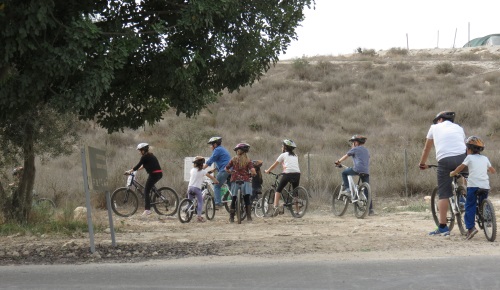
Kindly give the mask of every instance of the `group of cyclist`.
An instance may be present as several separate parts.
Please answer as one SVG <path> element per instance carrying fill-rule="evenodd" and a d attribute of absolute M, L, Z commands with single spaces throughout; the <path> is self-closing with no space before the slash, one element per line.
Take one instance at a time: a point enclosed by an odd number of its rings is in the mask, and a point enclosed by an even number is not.
<path fill-rule="evenodd" d="M 246 143 L 239 143 L 233 149 L 236 154 L 233 158 L 222 144 L 222 137 L 212 137 L 208 142 L 212 151 L 211 157 L 207 160 L 200 156 L 195 157 L 191 171 L 187 194 L 188 198 L 196 197 L 201 201 L 201 188 L 203 177 L 207 176 L 213 180 L 214 188 L 215 206 L 217 210 L 222 207 L 221 189 L 230 176 L 231 199 L 229 221 L 234 222 L 236 203 L 236 193 L 241 190 L 243 197 L 248 221 L 252 221 L 251 213 L 252 205 L 251 196 L 261 192 L 262 180 L 260 169 L 262 161 L 256 160 L 252 161 L 248 156 L 250 145 Z M 290 183 L 294 189 L 300 185 L 300 170 L 298 158 L 294 151 L 297 146 L 293 140 L 284 139 L 281 144 L 281 153 L 273 164 L 263 172 L 270 174 L 280 163 L 282 167 L 281 179 L 275 191 L 274 203 L 270 209 L 271 216 L 276 216 L 283 211 L 283 206 L 279 204 L 282 190 Z M 345 194 L 349 194 L 347 179 L 347 175 L 360 175 L 364 182 L 369 182 L 369 151 L 363 146 L 367 138 L 360 135 L 354 135 L 349 140 L 353 147 L 334 164 L 338 165 L 349 157 L 353 158 L 354 168 L 348 168 L 342 172 L 344 189 Z M 149 143 L 140 143 L 137 148 L 141 155 L 140 162 L 126 173 L 144 168 L 149 174 L 145 188 L 145 210 L 142 215 L 151 215 L 149 196 L 151 189 L 162 177 L 162 171 L 157 159 L 149 150 Z M 205 169 L 213 165 L 217 171 L 215 178 Z M 198 208 L 198 222 L 205 222 L 201 216 L 202 208 Z M 370 214 L 374 213 L 370 203 Z M 198 206 L 203 205 L 199 201 Z"/>
<path fill-rule="evenodd" d="M 455 116 L 455 112 L 447 111 L 442 111 L 436 115 L 426 137 L 426 142 L 420 160 L 419 166 L 422 171 L 430 167 L 425 163 L 433 146 L 435 147 L 436 159 L 438 163 L 437 174 L 438 190 L 439 200 L 438 204 L 439 218 L 439 226 L 428 235 L 434 235 L 447 236 L 451 234 L 447 224 L 448 199 L 453 195 L 452 182 L 452 177 L 467 168 L 468 172 L 467 187 L 467 195 L 465 205 L 465 215 L 464 219 L 467 230 L 466 239 L 471 239 L 478 231 L 475 227 L 475 212 L 477 200 L 476 195 L 480 190 L 486 193 L 481 196 L 481 200 L 487 197 L 490 187 L 489 183 L 488 172 L 495 173 L 495 169 L 491 165 L 489 158 L 480 154 L 484 149 L 485 145 L 482 139 L 476 136 L 471 136 L 466 139 L 463 128 L 454 122 Z"/>

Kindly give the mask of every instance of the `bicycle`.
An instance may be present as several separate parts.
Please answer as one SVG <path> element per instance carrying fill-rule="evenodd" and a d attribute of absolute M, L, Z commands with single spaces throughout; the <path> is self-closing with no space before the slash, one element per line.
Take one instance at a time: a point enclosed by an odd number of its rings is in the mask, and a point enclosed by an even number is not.
<path fill-rule="evenodd" d="M 309 194 L 305 188 L 301 186 L 299 186 L 292 190 L 291 182 L 282 190 L 280 199 L 284 202 L 283 207 L 286 207 L 290 212 L 293 217 L 298 218 L 302 218 L 305 214 L 308 208 L 309 202 Z M 268 172 L 275 177 L 275 179 L 270 189 L 265 192 L 262 197 L 262 210 L 264 216 L 268 216 L 269 212 L 269 208 L 274 205 L 275 191 L 279 184 L 279 177 L 283 174 L 276 174 L 272 172 Z"/>
<path fill-rule="evenodd" d="M 465 210 L 464 206 L 467 195 L 467 190 L 465 186 L 459 184 L 458 180 L 463 177 L 466 181 L 468 174 L 466 173 L 460 173 L 452 178 L 452 183 L 453 195 L 449 199 L 449 207 L 447 213 L 447 223 L 450 233 L 453 228 L 456 222 L 458 225 L 461 235 L 466 235 L 467 231 L 464 220 Z M 437 227 L 440 224 L 439 219 L 439 213 L 438 204 L 439 198 L 437 185 L 433 190 L 431 197 L 431 209 L 434 221 Z M 428 165 L 429 168 L 437 168 L 437 165 Z"/>
<path fill-rule="evenodd" d="M 232 200 L 232 197 L 231 192 L 228 185 L 224 184 L 222 188 L 226 187 L 226 190 L 223 190 L 224 193 L 222 198 L 222 202 L 227 212 L 229 213 L 230 209 L 230 204 Z M 251 204 L 252 208 L 251 209 L 257 217 L 262 217 L 264 216 L 261 206 L 262 208 L 262 198 L 257 199 L 259 200 L 253 199 L 252 200 Z M 242 216 L 246 217 L 246 211 L 244 215 Z"/>
<path fill-rule="evenodd" d="M 33 198 L 32 203 L 32 209 L 33 209 L 42 213 L 46 213 L 51 216 L 55 214 L 56 204 L 51 199 L 47 198 L 42 198 L 37 194 L 35 190 L 33 190 L 32 195 Z"/>
<path fill-rule="evenodd" d="M 476 202 L 475 218 L 477 225 L 478 223 L 479 228 L 483 230 L 487 240 L 491 242 L 494 242 L 496 238 L 496 233 L 497 229 L 496 220 L 495 210 L 491 201 L 485 196 L 488 192 L 489 191 L 484 189 L 480 189 L 476 192 L 477 204 Z"/>
<path fill-rule="evenodd" d="M 178 218 L 181 223 L 185 223 L 190 222 L 194 214 L 197 214 L 197 208 L 198 201 L 195 194 L 191 190 L 188 194 L 194 199 L 185 198 L 181 201 L 179 205 Z M 212 220 L 215 215 L 215 203 L 214 198 L 212 194 L 209 189 L 209 183 L 208 179 L 205 179 L 202 184 L 202 200 L 203 204 L 202 208 L 207 220 Z"/>
<path fill-rule="evenodd" d="M 355 183 L 352 175 L 347 175 L 348 179 L 350 192 L 350 195 L 347 195 L 342 192 L 342 184 L 339 184 L 334 191 L 332 201 L 332 206 L 333 212 L 336 216 L 340 216 L 344 215 L 350 203 L 352 203 L 354 207 L 354 212 L 355 216 L 359 219 L 364 219 L 369 212 L 369 209 L 371 202 L 372 195 L 370 185 L 366 182 L 362 182 L 363 178 L 363 174 L 359 174 L 357 183 Z M 340 164 L 335 167 L 342 168 L 349 168 L 342 164 Z"/>
<path fill-rule="evenodd" d="M 139 205 L 138 194 L 144 199 L 144 186 L 135 179 L 136 171 L 129 174 L 125 172 L 125 175 L 128 175 L 126 186 L 118 188 L 111 194 L 111 204 L 113 212 L 119 216 L 124 217 L 129 217 L 136 213 Z M 179 203 L 179 197 L 175 190 L 169 187 L 162 187 L 158 189 L 154 185 L 150 191 L 151 204 L 155 212 L 160 215 L 174 216 L 177 211 Z"/>

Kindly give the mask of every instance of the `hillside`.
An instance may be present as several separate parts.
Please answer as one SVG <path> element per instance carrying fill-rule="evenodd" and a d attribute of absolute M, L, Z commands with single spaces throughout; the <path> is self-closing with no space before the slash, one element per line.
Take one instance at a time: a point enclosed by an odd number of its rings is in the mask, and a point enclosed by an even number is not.
<path fill-rule="evenodd" d="M 352 134 L 365 134 L 368 138 L 366 146 L 371 150 L 371 184 L 376 196 L 396 196 L 428 193 L 435 183 L 435 171 L 418 171 L 417 165 L 429 126 L 436 113 L 443 110 L 457 111 L 457 122 L 463 126 L 467 135 L 479 135 L 486 140 L 486 154 L 496 168 L 500 164 L 499 145 L 500 122 L 498 118 L 500 99 L 500 54 L 499 50 L 471 49 L 412 51 L 406 54 L 404 50 L 398 49 L 374 53 L 369 52 L 346 56 L 321 56 L 278 63 L 255 84 L 236 93 L 223 95 L 217 103 L 211 105 L 194 120 L 168 113 L 162 122 L 152 127 L 147 126 L 142 130 L 107 135 L 104 130 L 88 125 L 82 131 L 82 143 L 107 150 L 111 190 L 126 183 L 122 173 L 140 159 L 135 147 L 138 142 L 149 142 L 167 171 L 160 184 L 173 186 L 179 193 L 184 193 L 183 171 L 184 157 L 198 155 L 210 156 L 210 151 L 206 143 L 210 136 L 218 135 L 224 138 L 224 145 L 230 149 L 241 140 L 251 144 L 250 156 L 254 159 L 263 159 L 267 167 L 280 153 L 280 139 L 290 138 L 296 141 L 301 158 L 302 182 L 312 193 L 314 202 L 325 200 L 333 187 L 340 182 L 340 171 L 331 164 L 348 150 L 347 141 Z M 56 199 L 59 204 L 84 203 L 81 167 L 80 148 L 75 148 L 74 155 L 37 164 L 36 190 Z M 499 188 L 498 178 L 492 178 L 492 187 Z M 408 166 L 405 176 L 405 162 Z"/>

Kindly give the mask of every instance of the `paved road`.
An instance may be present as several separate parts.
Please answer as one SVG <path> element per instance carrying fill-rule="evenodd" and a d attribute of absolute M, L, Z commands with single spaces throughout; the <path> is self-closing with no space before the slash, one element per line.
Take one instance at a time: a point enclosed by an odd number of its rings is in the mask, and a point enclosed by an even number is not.
<path fill-rule="evenodd" d="M 500 260 L 498 256 L 489 257 L 477 256 L 475 257 L 426 259 L 420 260 L 390 260 L 342 262 L 333 261 L 311 262 L 292 261 L 288 260 L 279 262 L 273 261 L 238 263 L 227 261 L 205 263 L 199 262 L 154 261 L 134 264 L 101 264 L 34 266 L 0 266 L 0 289 L 7 289 L 365 289 L 500 289 Z"/>

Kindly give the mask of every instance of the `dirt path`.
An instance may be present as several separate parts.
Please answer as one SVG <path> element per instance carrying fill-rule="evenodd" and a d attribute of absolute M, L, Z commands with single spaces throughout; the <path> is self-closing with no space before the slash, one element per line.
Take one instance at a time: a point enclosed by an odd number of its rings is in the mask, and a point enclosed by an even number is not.
<path fill-rule="evenodd" d="M 365 259 L 415 259 L 451 256 L 490 255 L 500 255 L 500 248 L 498 240 L 492 243 L 486 240 L 483 232 L 479 232 L 471 241 L 464 241 L 457 228 L 452 231 L 452 235 L 448 237 L 430 237 L 426 234 L 434 228 L 430 212 L 415 212 L 380 209 L 378 214 L 364 219 L 355 219 L 351 209 L 342 217 L 335 217 L 328 208 L 310 211 L 301 219 L 293 219 L 288 212 L 275 218 L 255 218 L 252 223 L 244 222 L 240 225 L 227 223 L 227 212 L 223 209 L 218 211 L 214 220 L 203 223 L 194 222 L 182 224 L 175 218 L 159 218 L 156 214 L 144 219 L 137 215 L 130 218 L 115 218 L 117 247 L 111 247 L 110 233 L 100 232 L 95 235 L 97 253 L 92 256 L 89 252 L 89 240 L 87 234 L 81 234 L 72 238 L 60 238 L 48 236 L 11 237 L 0 237 L 0 260 L 3 264 L 42 263 L 133 262 L 148 259 L 168 259 L 181 262 L 184 258 L 199 259 L 210 261 L 222 256 L 237 261 L 282 258 L 286 259 L 299 257 L 306 260 L 318 260 L 331 259 L 342 260 Z M 103 224 L 107 224 L 106 211 L 95 213 L 95 218 Z M 500 210 L 500 199 L 493 198 L 495 207 Z"/>

